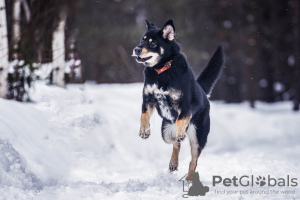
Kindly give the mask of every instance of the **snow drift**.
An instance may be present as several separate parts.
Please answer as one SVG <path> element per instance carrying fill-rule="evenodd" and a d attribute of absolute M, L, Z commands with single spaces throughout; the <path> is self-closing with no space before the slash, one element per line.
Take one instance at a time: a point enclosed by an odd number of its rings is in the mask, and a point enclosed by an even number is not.
<path fill-rule="evenodd" d="M 140 112 L 142 99 L 142 83 L 133 84 L 71 85 L 66 89 L 51 87 L 38 83 L 32 94 L 35 103 L 26 104 L 0 99 L 0 199 L 182 199 L 182 183 L 178 180 L 187 173 L 190 157 L 190 148 L 187 140 L 183 142 L 179 158 L 179 170 L 171 175 L 168 171 L 168 165 L 172 150 L 172 146 L 164 143 L 160 135 L 161 118 L 155 113 L 151 119 L 151 134 L 148 140 L 143 140 L 138 136 Z M 292 104 L 290 102 L 271 104 L 257 103 L 257 109 L 250 109 L 247 103 L 237 104 L 225 104 L 221 102 L 212 102 L 211 113 L 211 132 L 208 138 L 208 143 L 200 157 L 197 170 L 203 185 L 210 187 L 210 191 L 203 199 L 207 198 L 220 199 L 228 198 L 235 199 L 269 199 L 300 198 L 299 187 L 294 188 L 297 193 L 276 195 L 266 194 L 231 194 L 231 196 L 214 193 L 215 189 L 220 190 L 227 189 L 221 186 L 212 187 L 212 175 L 219 175 L 227 177 L 246 175 L 271 175 L 275 177 L 283 177 L 287 175 L 297 177 L 300 173 L 299 155 L 300 151 L 300 122 L 300 114 L 291 111 Z M 259 185 L 247 189 L 260 190 Z M 271 189 L 292 189 L 287 187 L 276 187 Z M 239 187 L 231 189 L 241 190 L 246 188 Z"/>

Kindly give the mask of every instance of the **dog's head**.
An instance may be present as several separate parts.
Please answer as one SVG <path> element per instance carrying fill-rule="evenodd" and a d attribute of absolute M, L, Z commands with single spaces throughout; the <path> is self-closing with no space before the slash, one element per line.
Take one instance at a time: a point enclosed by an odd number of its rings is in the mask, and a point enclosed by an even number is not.
<path fill-rule="evenodd" d="M 146 24 L 147 30 L 141 39 L 140 44 L 133 49 L 133 55 L 138 63 L 141 63 L 148 67 L 152 67 L 159 63 L 163 58 L 167 58 L 171 56 L 172 52 L 172 47 L 174 43 L 177 43 L 174 41 L 175 37 L 175 29 L 172 18 L 165 23 L 165 24 L 162 29 L 157 28 L 153 23 L 149 23 L 146 19 Z"/>

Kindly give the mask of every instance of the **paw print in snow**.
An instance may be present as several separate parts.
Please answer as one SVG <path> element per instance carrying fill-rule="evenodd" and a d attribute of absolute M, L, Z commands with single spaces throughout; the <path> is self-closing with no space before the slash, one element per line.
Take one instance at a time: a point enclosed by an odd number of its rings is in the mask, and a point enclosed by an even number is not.
<path fill-rule="evenodd" d="M 264 186 L 266 184 L 265 179 L 265 177 L 262 178 L 260 175 L 258 178 L 257 176 L 257 180 L 256 184 L 262 186 Z"/>

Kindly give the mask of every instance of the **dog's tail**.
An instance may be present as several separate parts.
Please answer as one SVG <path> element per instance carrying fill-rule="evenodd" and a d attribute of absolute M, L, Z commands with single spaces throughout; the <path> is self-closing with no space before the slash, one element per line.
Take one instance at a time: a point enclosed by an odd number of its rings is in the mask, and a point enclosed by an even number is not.
<path fill-rule="evenodd" d="M 211 92 L 215 84 L 220 76 L 221 75 L 224 63 L 224 56 L 222 48 L 222 46 L 218 46 L 217 50 L 216 51 L 210 60 L 208 64 L 205 68 L 201 73 L 197 79 L 198 84 L 200 84 L 200 85 L 206 94 L 209 95 Z"/>

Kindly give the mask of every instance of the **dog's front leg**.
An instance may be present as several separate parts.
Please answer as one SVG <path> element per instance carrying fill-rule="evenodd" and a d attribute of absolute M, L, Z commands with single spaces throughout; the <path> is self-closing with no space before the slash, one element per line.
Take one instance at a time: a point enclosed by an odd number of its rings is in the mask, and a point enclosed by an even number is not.
<path fill-rule="evenodd" d="M 190 120 L 192 117 L 192 115 L 191 114 L 183 115 L 181 113 L 175 123 L 176 125 L 176 137 L 175 139 L 177 143 L 178 141 L 178 143 L 184 140 L 186 136 L 186 129 L 190 122 Z"/>
<path fill-rule="evenodd" d="M 155 106 L 150 104 L 147 104 L 143 103 L 141 119 L 140 133 L 139 134 L 143 139 L 147 139 L 150 135 L 150 118 L 155 108 Z"/>

